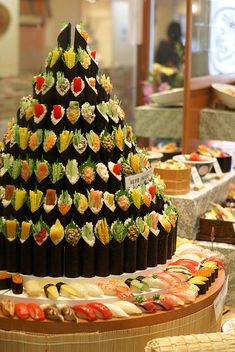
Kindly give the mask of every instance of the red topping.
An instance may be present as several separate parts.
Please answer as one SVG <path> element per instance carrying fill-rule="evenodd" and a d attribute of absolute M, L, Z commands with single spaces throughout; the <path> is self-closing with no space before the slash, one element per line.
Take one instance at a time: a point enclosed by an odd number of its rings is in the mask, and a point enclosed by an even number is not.
<path fill-rule="evenodd" d="M 61 105 L 55 105 L 54 104 L 53 109 L 54 118 L 59 120 L 62 116 L 62 112 Z"/>
<path fill-rule="evenodd" d="M 23 319 L 27 319 L 29 316 L 29 311 L 27 305 L 24 303 L 16 303 L 15 305 L 15 309 L 16 315 L 19 317 L 17 318 Z"/>
<path fill-rule="evenodd" d="M 90 53 L 94 60 L 96 59 L 96 51 L 94 50 L 95 51 L 91 51 Z"/>
<path fill-rule="evenodd" d="M 35 320 L 44 320 L 45 318 L 45 314 L 41 307 L 36 304 L 32 303 L 28 304 L 27 303 L 27 307 L 29 312 L 30 317 Z"/>
<path fill-rule="evenodd" d="M 113 166 L 113 171 L 116 175 L 120 175 L 121 169 L 121 163 L 118 163 Z"/>
<path fill-rule="evenodd" d="M 199 154 L 195 153 L 191 153 L 189 157 L 189 160 L 192 161 L 202 161 L 202 160 Z"/>
<path fill-rule="evenodd" d="M 223 158 L 228 156 L 227 153 L 221 152 L 219 156 L 220 157 L 222 157 Z"/>
<path fill-rule="evenodd" d="M 45 79 L 43 76 L 36 76 L 35 78 L 36 88 L 39 92 L 40 91 L 42 87 L 43 83 L 44 85 Z"/>
<path fill-rule="evenodd" d="M 81 91 L 82 89 L 82 79 L 79 77 L 75 77 L 73 80 L 73 89 L 75 93 L 77 93 Z"/>
<path fill-rule="evenodd" d="M 34 106 L 34 113 L 35 117 L 39 118 L 44 112 L 44 106 L 42 104 L 38 103 L 37 102 Z"/>
<path fill-rule="evenodd" d="M 47 238 L 47 233 L 46 229 L 42 229 L 38 234 L 34 236 L 35 240 L 37 243 L 37 244 L 41 245 L 45 240 L 46 236 Z"/>
<path fill-rule="evenodd" d="M 156 189 L 157 189 L 156 185 L 151 185 L 148 190 L 148 191 L 152 198 L 153 199 L 156 193 Z"/>

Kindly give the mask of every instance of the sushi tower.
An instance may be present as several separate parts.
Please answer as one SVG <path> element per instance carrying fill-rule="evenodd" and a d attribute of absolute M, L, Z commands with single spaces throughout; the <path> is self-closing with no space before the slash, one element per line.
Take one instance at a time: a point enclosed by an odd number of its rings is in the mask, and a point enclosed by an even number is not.
<path fill-rule="evenodd" d="M 130 126 L 125 123 L 125 115 L 117 98 L 111 95 L 112 89 L 110 78 L 99 72 L 95 51 L 91 51 L 87 43 L 88 36 L 82 25 L 77 25 L 75 29 L 74 45 L 71 44 L 71 24 L 65 24 L 59 34 L 57 47 L 50 52 L 46 60 L 45 72 L 35 75 L 33 83 L 33 94 L 21 98 L 16 121 L 9 122 L 1 153 L 0 184 L 0 270 L 38 276 L 66 277 L 89 277 L 132 272 L 165 263 L 175 252 L 177 212 L 170 202 L 164 197 L 162 182 L 149 172 L 145 181 L 128 187 L 126 183 L 127 178 L 140 176 L 149 171 L 149 163 L 147 157 L 137 149 L 134 135 Z"/>

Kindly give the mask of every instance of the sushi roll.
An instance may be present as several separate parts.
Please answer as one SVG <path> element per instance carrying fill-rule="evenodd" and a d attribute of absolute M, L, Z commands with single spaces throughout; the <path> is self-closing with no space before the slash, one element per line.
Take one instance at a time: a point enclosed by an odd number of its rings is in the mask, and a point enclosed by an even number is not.
<path fill-rule="evenodd" d="M 147 264 L 148 267 L 153 267 L 157 266 L 157 262 L 158 244 L 158 236 L 159 232 L 158 225 L 158 213 L 157 213 L 153 211 L 151 213 L 147 214 L 144 218 L 145 221 L 149 227 L 148 245 Z"/>
<path fill-rule="evenodd" d="M 65 115 L 65 108 L 61 105 L 53 105 L 53 107 L 51 111 L 51 120 L 53 131 L 57 134 L 61 133 L 63 131 L 65 123 L 63 120 Z"/>
<path fill-rule="evenodd" d="M 60 216 L 61 221 L 63 225 L 64 226 L 68 225 L 70 222 L 72 215 L 72 210 L 73 210 L 72 206 L 73 202 L 72 198 L 69 194 L 67 190 L 66 191 L 62 191 L 58 199 L 58 208 Z"/>
<path fill-rule="evenodd" d="M 19 147 L 19 128 L 20 128 L 17 124 L 13 124 L 11 134 L 10 136 L 9 149 L 10 154 L 13 155 L 14 158 L 17 158 L 19 155 L 20 148 Z"/>
<path fill-rule="evenodd" d="M 89 208 L 91 212 L 91 216 L 90 217 L 93 223 L 95 223 L 99 220 L 100 220 L 102 216 L 102 212 L 101 212 L 103 205 L 103 192 L 98 190 L 94 190 L 93 188 L 89 191 L 87 191 Z"/>
<path fill-rule="evenodd" d="M 52 163 L 53 162 L 55 158 L 55 154 L 57 151 L 57 147 L 56 143 L 57 141 L 57 137 L 55 133 L 53 131 L 49 130 L 44 130 L 44 137 L 43 144 L 44 158 L 50 163 Z"/>
<path fill-rule="evenodd" d="M 50 187 L 50 181 L 49 177 L 50 173 L 49 166 L 49 162 L 45 160 L 46 161 L 41 161 L 37 160 L 35 166 L 34 172 L 36 177 L 37 183 L 37 188 L 43 192 L 45 192 L 46 188 L 48 188 L 49 185 Z"/>
<path fill-rule="evenodd" d="M 200 295 L 205 294 L 208 289 L 208 282 L 207 284 L 208 279 L 206 278 L 200 277 L 200 276 L 198 277 L 194 277 L 190 279 L 189 278 L 189 282 L 194 284 L 195 285 L 199 288 L 198 294 Z"/>
<path fill-rule="evenodd" d="M 23 187 L 28 190 L 32 189 L 34 187 L 35 181 L 35 175 L 34 173 L 35 163 L 34 159 L 29 159 L 25 160 L 22 160 L 21 170 L 20 175 L 21 179 L 20 182 L 22 186 Z"/>
<path fill-rule="evenodd" d="M 129 164 L 128 160 L 123 157 L 121 159 L 121 173 L 126 177 L 134 174 L 134 170 L 132 168 Z M 125 185 L 125 180 L 123 177 L 123 188 Z"/>
<path fill-rule="evenodd" d="M 73 100 L 69 102 L 69 106 L 66 110 L 67 124 L 68 129 L 70 130 L 74 130 L 79 127 L 80 123 L 80 119 L 79 121 L 80 115 L 80 109 L 79 102 Z"/>
<path fill-rule="evenodd" d="M 99 68 L 98 67 L 98 63 L 96 59 L 96 51 L 94 50 L 90 51 L 89 49 L 88 52 L 88 53 L 91 59 L 91 62 L 89 68 L 90 76 L 95 77 L 97 77 L 98 72 Z"/>
<path fill-rule="evenodd" d="M 80 227 L 82 227 L 86 222 L 87 216 L 87 212 L 86 212 L 89 206 L 87 197 L 83 194 L 76 192 L 74 192 L 74 201 L 75 211 L 73 215 L 75 223 Z"/>
<path fill-rule="evenodd" d="M 90 189 L 95 186 L 96 168 L 96 164 L 90 160 L 90 157 L 88 160 L 81 165 L 79 169 L 80 175 L 80 189 L 83 190 Z"/>
<path fill-rule="evenodd" d="M 19 127 L 19 145 L 20 151 L 19 151 L 21 158 L 25 158 L 26 156 L 27 149 L 28 145 L 28 141 L 30 136 L 30 132 L 28 128 L 26 127 Z"/>
<path fill-rule="evenodd" d="M 78 24 L 77 24 L 75 28 L 74 46 L 75 50 L 76 50 L 80 47 L 85 50 L 86 50 L 87 46 L 88 34 L 84 27 L 82 23 Z"/>
<path fill-rule="evenodd" d="M 55 223 L 50 229 L 49 235 L 50 241 L 48 259 L 48 272 L 49 276 L 56 277 L 63 276 L 64 272 L 64 246 L 63 242 L 64 236 L 64 228 L 61 224 L 58 218 Z"/>
<path fill-rule="evenodd" d="M 165 214 L 161 215 L 160 213 L 159 218 L 159 223 L 158 246 L 158 264 L 165 264 L 167 260 L 167 256 L 168 240 L 168 233 L 169 233 L 171 229 L 171 225 L 166 215 Z"/>
<path fill-rule="evenodd" d="M 34 98 L 30 95 L 27 96 L 23 97 L 22 97 L 20 101 L 20 106 L 18 122 L 19 126 L 24 126 L 31 125 L 32 127 L 32 123 L 34 114 L 34 105 L 37 101 L 36 99 L 32 99 Z"/>
<path fill-rule="evenodd" d="M 74 77 L 71 83 L 71 88 L 70 99 L 75 102 L 75 101 L 81 105 L 85 102 L 85 83 L 82 79 L 81 77 L 77 76 L 78 77 Z"/>
<path fill-rule="evenodd" d="M 28 155 L 29 157 L 34 159 L 41 158 L 42 152 L 43 135 L 43 131 L 42 129 L 38 129 L 33 133 L 31 134 L 29 139 L 28 146 Z"/>
<path fill-rule="evenodd" d="M 31 256 L 32 250 L 32 222 L 30 221 L 22 221 L 20 228 L 19 241 L 20 239 L 20 256 L 19 271 L 23 274 L 28 275 L 32 274 L 32 254 Z"/>
<path fill-rule="evenodd" d="M 114 128 L 113 132 L 114 140 L 115 145 L 113 153 L 113 161 L 116 163 L 123 154 L 124 146 L 124 140 L 123 131 L 121 127 L 121 125 L 119 125 L 118 128 Z"/>
<path fill-rule="evenodd" d="M 3 193 L 1 201 L 3 210 L 3 214 L 5 218 L 7 218 L 13 213 L 13 209 L 12 200 L 14 196 L 15 188 L 15 186 L 13 185 L 6 185 L 4 190 Z"/>
<path fill-rule="evenodd" d="M 50 51 L 47 58 L 46 59 L 46 70 L 49 71 L 53 72 L 54 77 L 56 77 L 56 73 L 61 70 L 63 65 L 62 56 L 62 49 L 61 47 L 57 47 Z"/>
<path fill-rule="evenodd" d="M 73 191 L 76 190 L 76 185 L 78 182 L 80 176 L 78 166 L 77 160 L 75 159 L 71 159 L 73 160 L 68 160 L 68 161 L 65 168 L 65 173 L 67 181 L 67 189 L 71 195 L 75 192 Z"/>
<path fill-rule="evenodd" d="M 117 215 L 120 220 L 124 222 L 128 217 L 129 213 L 129 209 L 131 204 L 131 198 L 128 192 L 128 191 L 120 189 L 115 195 L 115 200 L 117 204 Z"/>
<path fill-rule="evenodd" d="M 109 77 L 104 74 L 100 75 L 102 76 L 97 76 L 97 80 L 98 84 L 97 83 L 98 97 L 98 101 L 99 103 L 108 101 L 110 97 L 110 95 L 113 89 L 113 86 L 110 80 L 110 77 Z"/>
<path fill-rule="evenodd" d="M 222 263 L 219 261 L 217 260 L 216 262 L 216 259 L 213 259 L 202 263 L 202 267 L 211 268 L 213 268 L 215 271 L 215 278 L 219 277 L 218 276 L 219 267 L 220 265 L 220 268 Z"/>
<path fill-rule="evenodd" d="M 46 116 L 48 112 L 47 107 L 45 104 L 35 103 L 34 106 L 34 115 L 33 119 L 34 121 L 34 125 L 32 129 L 34 131 L 38 129 L 44 129 L 44 128 L 46 124 Z"/>
<path fill-rule="evenodd" d="M 96 86 L 96 79 L 93 77 L 89 77 L 89 78 L 85 76 L 85 101 L 88 101 L 90 104 L 95 105 L 97 101 L 97 96 L 98 94 Z"/>
<path fill-rule="evenodd" d="M 77 51 L 77 55 L 78 61 L 77 65 L 78 69 L 78 72 L 82 72 L 80 73 L 88 77 L 89 75 L 89 70 L 91 62 L 91 58 L 89 54 L 88 54 L 86 50 L 83 50 L 80 46 Z"/>
<path fill-rule="evenodd" d="M 75 156 L 77 161 L 79 165 L 83 163 L 87 159 L 88 153 L 88 147 L 87 149 L 88 144 L 86 139 L 82 133 L 81 134 L 81 130 L 77 130 L 74 132 L 73 141 L 73 147 L 75 150 L 76 151 Z"/>
<path fill-rule="evenodd" d="M 105 219 L 98 220 L 96 224 L 95 230 L 95 234 L 97 238 L 97 240 L 95 243 L 95 263 L 96 275 L 104 277 L 109 275 L 110 274 L 109 255 L 109 245 L 111 238 L 110 230 L 106 219 L 104 218 Z"/>
<path fill-rule="evenodd" d="M 33 221 L 34 223 L 39 220 L 40 215 L 41 213 L 43 201 L 43 192 L 39 190 L 36 189 L 35 191 L 30 190 L 28 196 L 26 200 L 26 203 L 28 207 L 27 211 L 26 209 L 27 214 L 27 218 Z"/>
<path fill-rule="evenodd" d="M 120 162 L 116 163 L 116 164 L 111 161 L 108 162 L 108 167 L 110 175 L 108 185 L 108 190 L 112 193 L 119 191 L 122 186 L 122 179 L 121 168 L 121 164 Z"/>
<path fill-rule="evenodd" d="M 116 275 L 121 275 L 124 271 L 124 242 L 125 238 L 127 235 L 127 229 L 123 223 L 119 220 L 115 220 L 112 224 L 110 229 L 112 238 L 110 242 L 110 273 Z"/>
<path fill-rule="evenodd" d="M 62 191 L 62 187 L 64 183 L 65 175 L 65 168 L 63 164 L 59 162 L 54 162 L 51 166 L 50 178 L 52 185 L 53 188 L 57 190 L 58 194 L 59 193 Z"/>
<path fill-rule="evenodd" d="M 94 246 L 96 241 L 95 235 L 94 234 L 93 225 L 91 222 L 87 222 L 82 228 L 82 239 L 80 243 L 81 245 L 81 254 L 82 276 L 85 277 L 91 277 L 95 276 L 95 250 Z"/>
<path fill-rule="evenodd" d="M 136 271 L 137 257 L 137 239 L 139 235 L 139 230 L 135 222 L 132 218 L 130 218 L 125 221 L 125 225 L 127 229 L 127 236 L 125 237 L 124 244 L 124 272 L 130 273 Z"/>
<path fill-rule="evenodd" d="M 34 76 L 34 80 L 33 89 L 34 95 L 33 93 L 34 98 L 40 100 L 41 98 L 43 85 L 45 82 L 45 78 L 43 74 L 38 74 L 40 75 Z"/>
<path fill-rule="evenodd" d="M 55 222 L 58 216 L 57 199 L 56 189 L 47 189 L 46 192 L 43 203 L 43 220 L 47 222 L 49 226 L 52 226 Z"/>
<path fill-rule="evenodd" d="M 14 159 L 9 167 L 8 172 L 11 178 L 11 182 L 16 186 L 19 186 L 20 184 L 20 176 L 22 164 L 22 160 L 20 159 Z"/>
<path fill-rule="evenodd" d="M 103 213 L 106 218 L 109 225 L 111 226 L 112 224 L 115 220 L 116 216 L 115 211 L 116 209 L 115 198 L 114 194 L 110 193 L 106 191 L 103 196 L 104 203 L 103 208 Z"/>
<path fill-rule="evenodd" d="M 23 279 L 22 275 L 18 274 L 13 274 L 15 275 L 12 275 L 11 281 L 11 285 L 12 291 L 14 294 L 22 294 L 23 292 Z"/>
<path fill-rule="evenodd" d="M 64 252 L 65 260 L 65 276 L 68 277 L 77 277 L 81 275 L 81 246 L 79 245 L 79 241 L 81 237 L 81 231 L 77 225 L 72 221 L 69 225 L 66 226 L 65 231 L 65 254 Z"/>
<path fill-rule="evenodd" d="M 96 185 L 98 189 L 103 191 L 107 189 L 109 177 L 109 173 L 107 168 L 105 164 L 100 162 L 96 164 Z"/>
<path fill-rule="evenodd" d="M 45 76 L 45 81 L 42 87 L 42 91 L 41 100 L 42 104 L 50 105 L 53 100 L 55 93 L 55 79 L 53 76 L 53 72 L 49 71 L 48 71 Z"/>
<path fill-rule="evenodd" d="M 26 190 L 22 188 L 23 189 L 16 188 L 15 190 L 11 201 L 13 208 L 12 216 L 19 221 L 24 217 L 25 213 L 25 204 L 27 192 Z"/>
<path fill-rule="evenodd" d="M 18 257 L 19 249 L 19 242 L 17 236 L 18 238 L 19 228 L 19 223 L 14 219 L 12 220 L 7 220 L 5 221 L 5 225 L 3 230 L 5 234 L 6 238 L 6 242 L 5 246 L 6 252 L 6 270 L 9 272 L 18 272 L 19 270 L 19 255 Z"/>
<path fill-rule="evenodd" d="M 128 156 L 127 160 L 128 160 L 129 165 L 130 165 L 134 172 L 134 174 L 137 174 L 141 172 L 142 170 L 141 164 L 142 164 L 141 160 L 142 158 L 141 154 L 137 154 L 136 152 L 136 154 L 130 153 Z"/>
<path fill-rule="evenodd" d="M 0 272 L 0 290 L 6 290 L 11 288 L 11 285 L 12 275 L 6 272 Z"/>
<path fill-rule="evenodd" d="M 124 141 L 124 153 L 123 153 L 125 158 L 131 153 L 132 149 L 132 144 L 133 132 L 132 127 L 127 124 L 126 124 L 123 129 Z"/>
<path fill-rule="evenodd" d="M 209 282 L 209 286 L 211 286 L 212 282 L 216 281 L 215 280 L 215 270 L 213 268 L 209 268 L 203 267 L 199 269 L 194 275 L 195 276 L 204 276 L 208 278 Z"/>
<path fill-rule="evenodd" d="M 48 244 L 49 228 L 45 222 L 43 222 L 41 218 L 40 218 L 38 222 L 33 225 L 32 233 L 33 237 L 33 274 L 36 276 L 43 277 L 48 275 Z"/>
<path fill-rule="evenodd" d="M 40 285 L 38 280 L 34 279 L 30 279 L 24 282 L 24 288 L 26 292 L 29 297 L 39 297 L 41 295 L 42 291 L 42 289 Z"/>
<path fill-rule="evenodd" d="M 137 239 L 137 249 L 136 266 L 137 270 L 143 270 L 147 268 L 148 250 L 148 241 L 149 231 L 149 227 L 145 221 L 140 217 L 139 216 L 136 220 L 136 225 L 138 229 L 139 233 L 139 235 Z"/>
<path fill-rule="evenodd" d="M 69 98 L 70 83 L 68 79 L 64 77 L 64 76 L 63 72 L 58 71 L 57 73 L 56 88 L 56 103 L 58 104 L 62 104 L 62 102 L 65 106 L 68 104 Z"/>
<path fill-rule="evenodd" d="M 88 145 L 90 150 L 89 149 L 89 154 L 91 158 L 91 160 L 95 162 L 99 162 L 100 160 L 100 152 L 99 154 L 100 146 L 100 141 L 99 137 L 95 132 L 91 130 L 89 133 L 86 133 L 86 137 Z"/>
<path fill-rule="evenodd" d="M 64 164 L 66 164 L 68 159 L 71 157 L 73 157 L 73 150 L 72 146 L 73 136 L 73 131 L 71 131 L 63 130 L 63 132 L 61 132 L 57 140 L 57 145 L 59 153 L 59 157 L 60 161 Z"/>
<path fill-rule="evenodd" d="M 133 188 L 129 190 L 132 201 L 132 202 L 131 206 L 130 211 L 132 215 L 132 216 L 136 218 L 136 217 L 140 216 L 140 211 L 142 204 L 142 198 L 141 189 L 139 188 Z"/>
<path fill-rule="evenodd" d="M 57 300 L 59 297 L 59 293 L 56 285 L 49 283 L 44 286 L 44 292 L 46 297 L 51 300 Z"/>
<path fill-rule="evenodd" d="M 71 43 L 71 23 L 68 23 L 67 22 L 63 23 L 63 24 L 59 34 L 57 38 L 58 47 L 63 49 L 64 50 L 68 49 L 67 48 Z"/>
<path fill-rule="evenodd" d="M 152 198 L 150 194 L 144 189 L 142 189 L 142 191 L 141 198 L 142 196 L 141 205 L 141 215 L 144 216 L 145 216 L 150 213 Z"/>
<path fill-rule="evenodd" d="M 81 109 L 81 114 L 82 118 L 81 123 L 83 133 L 84 132 L 88 132 L 94 128 L 95 126 L 95 105 L 92 105 L 88 102 L 86 102 L 82 104 Z"/>
<path fill-rule="evenodd" d="M 64 73 L 66 78 L 71 82 L 73 78 L 77 76 L 78 70 L 78 55 L 73 48 L 74 47 L 67 47 L 63 53 L 62 55 L 62 59 L 64 64 L 63 67 L 63 71 Z"/>
<path fill-rule="evenodd" d="M 109 118 L 107 114 L 107 104 L 103 101 L 96 105 L 95 113 L 96 115 L 96 122 L 95 129 L 98 134 L 99 134 L 106 130 L 107 133 L 107 130 L 109 122 Z"/>

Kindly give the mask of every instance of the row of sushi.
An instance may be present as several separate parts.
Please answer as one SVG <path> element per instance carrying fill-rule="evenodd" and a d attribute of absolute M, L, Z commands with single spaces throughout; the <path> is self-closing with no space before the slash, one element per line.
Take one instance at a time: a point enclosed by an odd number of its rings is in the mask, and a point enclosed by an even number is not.
<path fill-rule="evenodd" d="M 42 160 L 30 158 L 25 159 L 15 158 L 8 153 L 2 153 L 0 156 L 1 167 L 0 168 L 0 178 L 2 186 L 9 184 L 17 186 L 21 185 L 28 189 L 36 187 L 43 190 L 47 188 L 55 188 L 59 190 L 66 187 L 72 193 L 76 190 L 82 190 L 83 193 L 86 192 L 86 188 L 96 187 L 101 190 L 108 190 L 114 193 L 122 188 L 125 188 L 125 177 L 130 175 L 139 174 L 149 169 L 149 164 L 147 159 L 141 153 L 137 154 L 130 153 L 127 159 L 123 158 L 119 159 L 116 163 L 108 161 L 107 166 L 102 162 L 93 162 L 90 157 L 80 164 L 76 159 L 67 158 L 64 165 L 59 161 L 50 163 L 48 160 L 42 159 Z M 144 182 L 152 182 L 160 186 L 161 182 L 156 176 L 150 174 Z M 162 183 L 161 189 L 164 187 Z"/>
<path fill-rule="evenodd" d="M 126 158 L 130 152 L 136 152 L 135 138 L 130 127 L 126 124 L 122 129 L 120 124 L 118 128 L 113 128 L 110 134 L 106 129 L 102 131 L 100 135 L 99 135 L 92 130 L 84 134 L 78 128 L 74 131 L 64 130 L 57 136 L 55 132 L 51 130 L 47 130 L 37 129 L 34 133 L 26 127 L 20 127 L 16 124 L 10 124 L 4 138 L 4 152 L 9 153 L 17 157 L 19 154 L 22 158 L 27 155 L 34 157 L 34 159 L 44 157 L 50 162 L 54 161 L 62 155 L 66 157 L 74 155 L 78 160 L 83 160 L 90 155 L 96 162 L 100 157 L 104 161 L 110 160 L 117 161 L 123 154 Z"/>
<path fill-rule="evenodd" d="M 119 124 L 123 125 L 125 116 L 123 109 L 120 106 L 120 102 L 117 100 L 111 99 L 107 102 L 103 102 L 91 105 L 89 101 L 81 103 L 75 100 L 70 100 L 58 103 L 55 101 L 40 103 L 37 99 L 33 99 L 31 95 L 22 98 L 20 104 L 20 108 L 18 111 L 18 122 L 20 126 L 26 126 L 28 125 L 35 130 L 37 128 L 48 128 L 49 126 L 58 133 L 58 132 L 62 130 L 67 126 L 70 131 L 80 127 L 87 131 L 93 128 L 99 133 L 106 128 L 112 129 L 112 127 L 118 127 Z"/>
<path fill-rule="evenodd" d="M 63 72 L 57 71 L 56 74 L 56 80 L 53 76 L 53 73 L 49 71 L 47 73 L 38 75 L 34 77 L 34 97 L 44 103 L 44 100 L 48 101 L 49 99 L 55 103 L 62 103 L 67 105 L 68 100 L 79 101 L 81 105 L 85 101 L 89 102 L 94 101 L 106 102 L 111 94 L 113 87 L 109 77 L 104 74 L 100 76 L 92 77 L 84 77 L 84 80 L 78 76 L 72 78 L 71 82 L 65 77 Z"/>
<path fill-rule="evenodd" d="M 176 238 L 176 219 L 172 213 L 169 220 L 166 215 L 159 215 L 154 211 L 144 217 L 133 218 L 129 218 L 124 222 L 116 219 L 110 226 L 105 218 L 98 219 L 95 226 L 90 221 L 79 227 L 73 220 L 65 228 L 58 218 L 50 228 L 41 217 L 34 225 L 31 221 L 23 221 L 19 223 L 16 219 L 6 220 L 1 216 L 0 255 L 0 269 L 25 274 L 33 274 L 37 276 L 46 276 L 59 277 L 64 275 L 68 277 L 78 277 L 106 276 L 110 274 L 120 275 L 124 272 L 133 272 L 166 263 L 167 259 L 171 258 L 175 250 Z"/>

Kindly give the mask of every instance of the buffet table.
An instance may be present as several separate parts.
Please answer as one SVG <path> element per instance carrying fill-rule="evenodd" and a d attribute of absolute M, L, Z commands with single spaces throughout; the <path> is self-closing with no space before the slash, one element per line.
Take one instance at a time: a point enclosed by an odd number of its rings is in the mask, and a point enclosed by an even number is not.
<path fill-rule="evenodd" d="M 181 138 L 182 134 L 183 108 L 184 107 L 160 107 L 153 104 L 149 105 L 140 106 L 135 108 L 135 117 L 134 130 L 136 135 L 138 136 L 150 138 L 154 137 L 165 138 Z"/>
<path fill-rule="evenodd" d="M 200 116 L 199 133 L 200 139 L 213 139 L 230 141 L 234 141 L 235 137 L 235 111 L 223 110 L 205 108 L 200 111 Z"/>
<path fill-rule="evenodd" d="M 217 179 L 215 174 L 210 174 L 206 175 L 203 179 L 204 188 L 197 190 L 193 190 L 193 185 L 190 193 L 185 195 L 171 196 L 173 202 L 179 211 L 178 235 L 191 239 L 195 239 L 198 231 L 199 225 L 199 219 L 201 215 L 205 213 L 208 208 L 210 202 L 212 201 L 220 203 L 224 201 L 228 192 L 229 187 L 229 183 L 235 182 L 235 170 L 225 174 L 222 179 Z"/>

